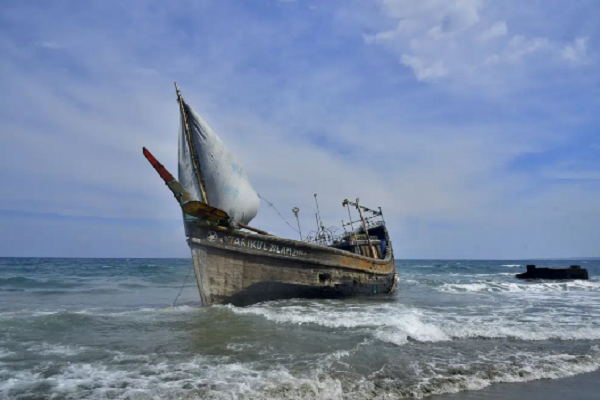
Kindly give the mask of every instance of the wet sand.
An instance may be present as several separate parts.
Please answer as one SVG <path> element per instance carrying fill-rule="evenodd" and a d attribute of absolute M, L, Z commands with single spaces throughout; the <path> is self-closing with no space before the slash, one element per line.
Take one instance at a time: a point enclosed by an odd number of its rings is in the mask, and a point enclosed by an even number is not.
<path fill-rule="evenodd" d="M 461 392 L 452 394 L 439 395 L 430 397 L 433 400 L 488 400 L 511 399 L 544 400 L 574 399 L 581 400 L 595 400 L 600 399 L 600 371 L 595 371 L 566 378 L 558 379 L 547 379 L 539 380 L 523 383 L 508 383 L 496 384 L 481 390 Z"/>

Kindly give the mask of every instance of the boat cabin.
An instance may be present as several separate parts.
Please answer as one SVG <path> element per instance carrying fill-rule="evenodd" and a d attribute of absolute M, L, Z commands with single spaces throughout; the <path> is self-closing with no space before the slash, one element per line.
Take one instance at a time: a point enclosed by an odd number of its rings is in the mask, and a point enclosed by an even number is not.
<path fill-rule="evenodd" d="M 387 236 L 387 232 L 383 227 L 383 223 L 368 228 L 369 234 L 369 241 L 361 227 L 360 232 L 352 232 L 345 234 L 339 241 L 335 241 L 329 246 L 364 256 L 379 259 L 385 259 L 386 249 L 389 242 Z"/>
<path fill-rule="evenodd" d="M 333 235 L 330 230 L 326 229 L 321 225 L 320 229 L 316 234 L 314 238 L 307 239 L 314 243 L 347 251 L 363 256 L 378 259 L 384 259 L 386 256 L 386 250 L 390 246 L 390 242 L 383 218 L 382 209 L 376 210 L 370 209 L 359 204 L 359 198 L 354 202 L 345 199 L 342 204 L 348 207 L 350 221 L 346 223 L 341 222 L 345 232 L 341 236 Z M 359 214 L 361 220 L 352 221 L 352 216 L 350 212 L 350 206 L 354 206 Z M 362 213 L 370 212 L 371 216 L 366 216 Z M 350 226 L 350 231 L 346 230 L 346 226 Z M 320 222 L 319 218 L 317 217 L 318 222 Z"/>

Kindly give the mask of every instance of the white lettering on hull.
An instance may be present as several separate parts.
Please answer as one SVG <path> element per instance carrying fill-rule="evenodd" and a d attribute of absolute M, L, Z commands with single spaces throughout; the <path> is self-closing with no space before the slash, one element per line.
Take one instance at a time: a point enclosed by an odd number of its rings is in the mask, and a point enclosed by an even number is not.
<path fill-rule="evenodd" d="M 277 245 L 258 240 L 252 240 L 224 235 L 220 235 L 214 231 L 210 231 L 206 239 L 211 242 L 219 242 L 230 245 L 252 249 L 261 250 L 294 257 L 307 255 L 306 251 L 290 247 L 281 247 Z"/>

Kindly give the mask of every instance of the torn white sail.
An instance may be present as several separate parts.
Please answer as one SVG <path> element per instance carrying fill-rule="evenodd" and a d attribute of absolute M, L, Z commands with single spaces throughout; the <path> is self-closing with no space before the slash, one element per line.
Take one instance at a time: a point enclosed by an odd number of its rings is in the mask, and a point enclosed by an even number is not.
<path fill-rule="evenodd" d="M 182 114 L 179 137 L 179 154 L 178 177 L 182 185 L 196 198 L 224 211 L 229 215 L 231 223 L 235 226 L 239 221 L 247 225 L 256 215 L 260 205 L 260 198 L 249 182 L 246 171 L 206 122 L 181 99 L 184 111 L 186 115 L 193 149 L 189 146 L 185 125 L 184 117 Z M 195 171 L 193 157 L 194 152 L 197 158 L 197 162 L 201 175 L 199 180 Z M 203 182 L 205 199 L 199 181 Z"/>

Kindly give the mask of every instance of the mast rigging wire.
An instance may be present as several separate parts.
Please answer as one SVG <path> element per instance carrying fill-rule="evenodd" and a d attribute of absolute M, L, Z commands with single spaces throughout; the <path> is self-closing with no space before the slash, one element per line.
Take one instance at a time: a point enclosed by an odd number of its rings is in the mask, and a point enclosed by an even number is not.
<path fill-rule="evenodd" d="M 293 230 L 297 233 L 299 233 L 299 231 L 292 226 L 282 215 L 275 207 L 273 204 L 266 199 L 259 195 L 258 194 L 259 198 L 265 201 L 269 206 L 273 208 L 285 223 Z"/>
<path fill-rule="evenodd" d="M 176 303 L 182 292 L 184 288 L 186 282 L 191 272 L 193 264 L 193 261 L 190 265 L 190 267 L 182 285 L 178 294 L 175 299 L 171 308 L 175 307 Z"/>

